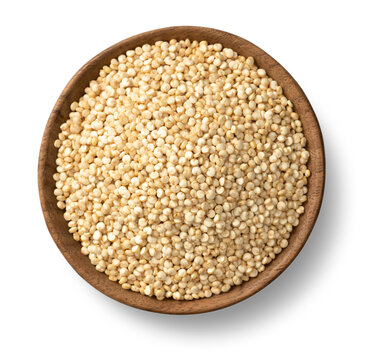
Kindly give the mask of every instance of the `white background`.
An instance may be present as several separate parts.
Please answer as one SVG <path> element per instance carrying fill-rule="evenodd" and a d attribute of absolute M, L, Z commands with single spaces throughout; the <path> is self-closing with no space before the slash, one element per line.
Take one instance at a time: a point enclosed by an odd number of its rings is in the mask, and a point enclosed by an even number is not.
<path fill-rule="evenodd" d="M 1 195 L 0 206 L 1 240 L 0 359 L 120 359 L 124 358 L 153 359 L 245 358 L 250 359 L 372 359 L 373 285 L 372 277 L 373 237 L 372 185 L 373 103 L 373 25 L 370 1 L 193 1 L 15 1 L 1 2 L 0 111 L 0 173 Z M 44 127 L 55 102 L 66 83 L 83 64 L 102 50 L 123 39 L 144 31 L 172 25 L 199 25 L 221 29 L 241 36 L 260 46 L 288 69 L 306 93 L 318 117 L 324 136 L 327 165 L 327 180 L 323 205 L 317 224 L 303 251 L 280 278 L 252 298 L 226 309 L 202 315 L 174 316 L 150 313 L 125 306 L 99 293 L 76 274 L 62 256 L 49 235 L 40 208 L 37 187 L 37 157 Z"/>

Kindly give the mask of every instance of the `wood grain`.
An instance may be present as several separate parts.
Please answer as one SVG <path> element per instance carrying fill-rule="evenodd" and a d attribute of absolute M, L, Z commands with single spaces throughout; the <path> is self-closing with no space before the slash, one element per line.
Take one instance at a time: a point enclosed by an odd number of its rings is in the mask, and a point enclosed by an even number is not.
<path fill-rule="evenodd" d="M 58 99 L 46 126 L 40 150 L 38 172 L 38 180 L 40 199 L 46 223 L 53 239 L 64 256 L 73 268 L 87 281 L 97 289 L 108 296 L 125 304 L 142 309 L 156 312 L 174 314 L 185 314 L 200 313 L 219 309 L 236 303 L 254 294 L 267 285 L 283 272 L 295 258 L 304 245 L 315 223 L 322 202 L 325 174 L 325 162 L 322 136 L 318 122 L 310 103 L 297 83 L 287 71 L 274 59 L 258 47 L 246 40 L 232 34 L 209 28 L 184 26 L 159 29 L 134 36 L 118 43 L 100 53 L 81 68 L 69 82 Z M 309 182 L 308 200 L 305 206 L 305 213 L 301 216 L 299 224 L 291 236 L 288 247 L 257 277 L 232 288 L 229 292 L 204 299 L 189 301 L 166 300 L 160 301 L 122 288 L 118 283 L 110 281 L 106 275 L 97 271 L 86 256 L 80 253 L 80 243 L 73 240 L 63 216 L 63 211 L 57 208 L 54 193 L 55 182 L 52 177 L 55 171 L 55 162 L 58 150 L 52 145 L 59 134 L 59 126 L 68 119 L 70 104 L 81 97 L 90 80 L 97 78 L 100 70 L 103 66 L 109 64 L 110 60 L 129 50 L 146 43 L 152 44 L 159 40 L 169 40 L 174 39 L 181 40 L 187 38 L 200 41 L 205 40 L 211 43 L 218 42 L 246 57 L 253 56 L 258 66 L 262 68 L 283 87 L 286 97 L 292 101 L 302 121 L 307 142 L 307 147 L 311 155 L 308 165 L 311 171 Z"/>

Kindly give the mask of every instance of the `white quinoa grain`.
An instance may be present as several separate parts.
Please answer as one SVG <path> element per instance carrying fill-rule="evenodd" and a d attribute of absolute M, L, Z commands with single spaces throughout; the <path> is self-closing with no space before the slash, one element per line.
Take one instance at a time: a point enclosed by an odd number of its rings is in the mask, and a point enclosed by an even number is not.
<path fill-rule="evenodd" d="M 158 42 L 154 45 L 144 45 L 119 56 L 101 69 L 98 78 L 90 82 L 83 96 L 71 105 L 70 117 L 60 127 L 61 131 L 54 144 L 58 151 L 55 192 L 58 208 L 62 210 L 74 239 L 82 242 L 81 250 L 98 270 L 123 287 L 159 299 L 192 300 L 226 292 L 232 287 L 257 276 L 288 244 L 291 232 L 304 212 L 309 172 L 306 165 L 310 156 L 302 130 L 301 120 L 279 85 L 262 69 L 258 69 L 252 57 L 245 58 L 219 44 L 186 40 Z"/>

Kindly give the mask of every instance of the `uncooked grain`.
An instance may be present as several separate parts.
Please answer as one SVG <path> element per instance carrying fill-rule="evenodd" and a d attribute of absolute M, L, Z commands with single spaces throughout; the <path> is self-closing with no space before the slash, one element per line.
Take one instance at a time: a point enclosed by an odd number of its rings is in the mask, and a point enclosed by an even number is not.
<path fill-rule="evenodd" d="M 258 69 L 251 57 L 245 58 L 219 44 L 209 44 L 205 41 L 172 40 L 138 47 L 112 60 L 109 66 L 104 66 L 96 80 L 90 82 L 82 98 L 72 104 L 69 119 L 61 125 L 61 131 L 55 143 L 58 151 L 55 195 L 74 239 L 81 242 L 83 255 L 87 255 L 98 271 L 105 272 L 110 280 L 119 282 L 123 287 L 159 299 L 191 300 L 219 294 L 256 276 L 287 246 L 293 228 L 298 225 L 307 197 L 307 179 L 310 175 L 307 165 L 309 156 L 300 118 L 277 82 L 268 76 L 264 69 Z"/>

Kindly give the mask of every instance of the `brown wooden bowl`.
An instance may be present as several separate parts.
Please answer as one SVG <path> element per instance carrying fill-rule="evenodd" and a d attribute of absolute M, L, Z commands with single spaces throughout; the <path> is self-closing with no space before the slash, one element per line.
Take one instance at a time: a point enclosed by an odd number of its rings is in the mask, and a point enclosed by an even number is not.
<path fill-rule="evenodd" d="M 313 227 L 319 212 L 323 195 L 325 172 L 324 150 L 322 136 L 317 119 L 309 102 L 302 90 L 294 79 L 280 64 L 258 47 L 246 40 L 232 34 L 210 28 L 184 26 L 159 29 L 137 35 L 122 41 L 105 50 L 92 59 L 77 72 L 67 85 L 58 99 L 47 123 L 42 141 L 39 158 L 38 179 L 40 199 L 46 223 L 52 237 L 60 250 L 69 263 L 86 281 L 106 295 L 125 304 L 142 309 L 156 312 L 174 314 L 185 314 L 200 313 L 219 309 L 236 303 L 254 294 L 266 286 L 284 271 L 302 249 Z M 253 56 L 258 66 L 262 68 L 283 87 L 286 97 L 292 101 L 302 121 L 310 157 L 308 165 L 311 172 L 308 187 L 308 200 L 305 206 L 305 213 L 301 216 L 299 224 L 291 235 L 289 246 L 256 277 L 238 286 L 234 286 L 229 292 L 202 299 L 190 301 L 178 301 L 169 299 L 161 301 L 122 288 L 119 283 L 110 281 L 106 275 L 97 271 L 88 258 L 80 252 L 81 246 L 68 231 L 68 226 L 63 216 L 63 211 L 57 208 L 54 193 L 55 182 L 52 177 L 56 170 L 55 162 L 57 155 L 57 150 L 53 144 L 58 135 L 60 125 L 68 119 L 71 103 L 81 97 L 90 80 L 96 79 L 101 68 L 112 60 L 128 50 L 147 43 L 152 44 L 159 40 L 170 40 L 174 38 L 178 40 L 187 38 L 200 41 L 205 40 L 211 43 L 219 42 L 246 57 Z"/>

